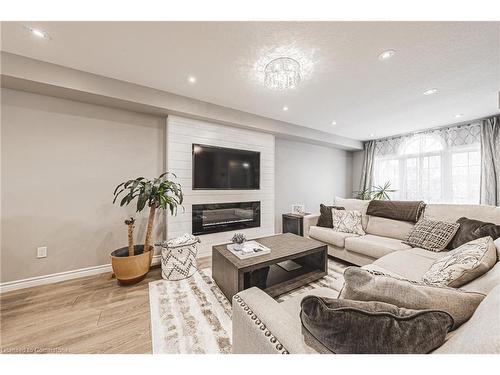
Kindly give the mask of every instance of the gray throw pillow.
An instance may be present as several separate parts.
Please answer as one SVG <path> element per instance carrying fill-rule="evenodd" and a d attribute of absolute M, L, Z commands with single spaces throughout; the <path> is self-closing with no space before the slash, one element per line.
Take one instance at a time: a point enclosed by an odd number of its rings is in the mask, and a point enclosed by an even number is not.
<path fill-rule="evenodd" d="M 473 280 L 487 272 L 495 265 L 497 258 L 496 247 L 491 237 L 487 236 L 469 242 L 451 251 L 445 256 L 436 260 L 422 277 L 422 281 L 429 284 L 439 285 L 453 287 L 459 287 Z"/>
<path fill-rule="evenodd" d="M 494 240 L 500 237 L 500 225 L 495 224 L 467 218 L 468 217 L 462 217 L 457 220 L 460 226 L 457 232 L 450 242 L 447 247 L 449 249 L 453 249 L 457 248 L 462 245 L 471 241 L 482 237 L 489 236 Z"/>
<path fill-rule="evenodd" d="M 304 328 L 321 343 L 334 353 L 343 354 L 424 354 L 432 351 L 444 343 L 446 335 L 453 325 L 453 319 L 449 314 L 443 311 L 431 310 L 415 310 L 400 308 L 390 304 L 375 301 L 367 302 L 349 300 L 322 298 L 315 296 L 307 296 L 302 300 L 300 317 Z"/>
<path fill-rule="evenodd" d="M 408 235 L 407 239 L 402 242 L 411 246 L 437 252 L 444 250 L 456 233 L 460 225 L 461 224 L 427 219 L 420 219 L 415 225 Z"/>
<path fill-rule="evenodd" d="M 344 273 L 344 285 L 338 298 L 365 301 L 378 301 L 409 309 L 421 310 L 428 309 L 439 310 L 447 312 L 453 317 L 454 323 L 453 329 L 457 328 L 471 317 L 479 304 L 485 297 L 483 293 L 469 292 L 458 289 L 425 284 L 397 278 L 378 272 L 361 269 L 357 267 L 348 267 Z"/>
<path fill-rule="evenodd" d="M 323 204 L 320 204 L 320 216 L 318 219 L 317 226 L 322 227 L 329 228 L 333 228 L 332 217 L 332 209 L 342 210 L 346 210 L 345 209 L 344 207 L 336 206 L 327 206 Z"/>

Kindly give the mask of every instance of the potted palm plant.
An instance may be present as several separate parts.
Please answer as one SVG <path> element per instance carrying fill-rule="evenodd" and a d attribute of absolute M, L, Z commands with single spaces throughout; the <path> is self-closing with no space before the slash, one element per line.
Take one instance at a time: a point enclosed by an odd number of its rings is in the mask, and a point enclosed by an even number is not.
<path fill-rule="evenodd" d="M 182 205 L 183 199 L 183 195 L 180 184 L 168 179 L 169 174 L 175 178 L 175 174 L 165 172 L 158 177 L 150 180 L 141 177 L 123 182 L 116 187 L 113 193 L 114 196 L 113 203 L 116 203 L 118 198 L 121 197 L 120 206 L 124 206 L 129 205 L 132 201 L 137 200 L 136 208 L 136 212 L 142 212 L 145 208 L 149 208 L 149 213 L 144 242 L 142 245 L 134 245 L 133 240 L 134 221 L 133 217 L 125 221 L 128 227 L 128 246 L 114 250 L 111 254 L 111 262 L 114 273 L 119 282 L 126 285 L 134 284 L 144 279 L 148 272 L 150 267 L 153 253 L 153 247 L 151 241 L 154 225 L 155 215 L 158 210 L 163 210 L 168 209 L 172 215 L 176 215 L 178 207 Z"/>

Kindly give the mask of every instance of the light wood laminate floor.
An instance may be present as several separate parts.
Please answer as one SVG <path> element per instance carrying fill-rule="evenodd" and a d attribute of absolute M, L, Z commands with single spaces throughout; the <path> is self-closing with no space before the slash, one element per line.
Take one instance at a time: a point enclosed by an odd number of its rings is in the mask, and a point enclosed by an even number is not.
<path fill-rule="evenodd" d="M 1 325 L 0 346 L 3 353 L 151 353 L 150 311 L 148 282 L 161 279 L 161 269 L 157 267 L 150 271 L 147 278 L 135 286 L 121 287 L 108 273 L 47 285 L 19 290 L 2 294 L 0 298 L 0 321 Z M 198 268 L 211 267 L 211 257 L 198 259 Z"/>

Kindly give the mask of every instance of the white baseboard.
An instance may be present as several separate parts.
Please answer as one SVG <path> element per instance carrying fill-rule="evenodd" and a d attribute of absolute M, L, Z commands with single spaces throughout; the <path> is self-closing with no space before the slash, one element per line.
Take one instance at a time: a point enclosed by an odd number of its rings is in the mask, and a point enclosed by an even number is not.
<path fill-rule="evenodd" d="M 26 288 L 55 283 L 88 276 L 109 272 L 112 272 L 111 264 L 106 264 L 104 265 L 96 266 L 75 270 L 40 276 L 18 280 L 2 283 L 0 285 L 0 294 L 7 292 Z M 153 256 L 152 265 L 160 264 L 161 255 L 159 254 Z"/>

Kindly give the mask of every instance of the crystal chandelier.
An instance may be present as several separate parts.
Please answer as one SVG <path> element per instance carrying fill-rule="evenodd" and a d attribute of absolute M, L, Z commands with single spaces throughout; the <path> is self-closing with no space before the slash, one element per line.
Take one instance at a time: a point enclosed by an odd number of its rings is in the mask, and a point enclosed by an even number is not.
<path fill-rule="evenodd" d="M 300 65 L 296 60 L 288 57 L 280 57 L 269 62 L 265 67 L 265 83 L 269 88 L 277 90 L 283 90 L 295 88 L 297 87 L 301 80 Z"/>

